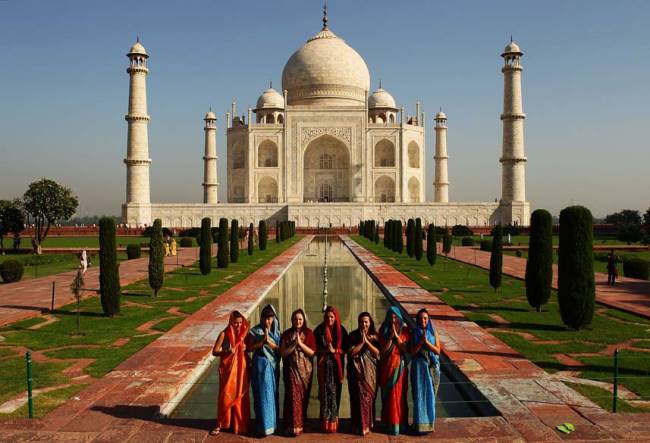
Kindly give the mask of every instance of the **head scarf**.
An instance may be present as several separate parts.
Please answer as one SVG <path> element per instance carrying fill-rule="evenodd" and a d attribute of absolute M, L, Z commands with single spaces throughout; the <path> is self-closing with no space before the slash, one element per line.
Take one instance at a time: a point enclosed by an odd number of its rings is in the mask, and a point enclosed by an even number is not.
<path fill-rule="evenodd" d="M 419 322 L 417 323 L 413 337 L 413 343 L 416 345 L 422 342 L 425 335 L 430 344 L 436 345 L 435 330 L 432 322 L 430 316 L 426 326 L 424 329 L 420 327 Z M 421 351 L 426 356 L 429 361 L 429 364 L 436 367 L 439 366 L 439 356 L 429 349 L 425 349 L 424 346 Z M 418 317 L 423 313 L 428 313 L 424 308 L 418 312 Z"/>
<path fill-rule="evenodd" d="M 228 325 L 225 330 L 226 338 L 227 336 L 231 348 L 233 348 L 245 339 L 249 329 L 249 323 L 239 311 L 235 310 L 230 314 L 229 318 Z M 241 317 L 243 321 L 238 334 L 234 327 L 235 320 L 240 317 Z"/>
<path fill-rule="evenodd" d="M 395 306 L 391 306 L 388 310 L 385 318 L 382 324 L 381 329 L 381 333 L 384 339 L 389 339 L 391 333 L 392 325 L 392 314 L 396 314 L 401 322 L 402 326 L 404 325 L 404 319 L 402 313 L 399 308 Z"/>
<path fill-rule="evenodd" d="M 256 326 L 251 329 L 250 334 L 257 339 L 261 339 L 264 335 L 264 330 L 265 328 L 264 321 L 266 317 L 273 316 L 273 322 L 269 330 L 269 335 L 276 344 L 280 344 L 280 338 L 281 334 L 278 316 L 276 311 L 272 304 L 268 304 L 261 310 L 260 321 Z M 273 351 L 268 345 L 264 345 L 261 349 L 265 356 L 271 360 L 276 360 L 280 357 L 278 351 Z"/>
<path fill-rule="evenodd" d="M 325 334 L 325 339 L 328 344 L 332 344 L 332 347 L 336 350 L 342 350 L 342 334 L 340 316 L 335 307 L 328 306 L 324 313 L 324 317 L 323 326 Z M 341 358 L 341 354 L 337 352 L 333 355 L 337 363 L 338 370 L 339 382 L 343 383 L 343 366 Z M 329 312 L 333 313 L 335 318 L 334 324 L 331 327 L 328 323 L 327 316 Z"/>

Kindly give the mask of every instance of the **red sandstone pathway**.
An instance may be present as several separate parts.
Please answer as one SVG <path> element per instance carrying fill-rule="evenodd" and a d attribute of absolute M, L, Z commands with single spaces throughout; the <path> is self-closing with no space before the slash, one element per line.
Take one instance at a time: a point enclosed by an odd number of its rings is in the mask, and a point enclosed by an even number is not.
<path fill-rule="evenodd" d="M 596 271 L 595 275 L 596 289 L 596 299 L 599 303 L 648 318 L 650 318 L 650 281 L 621 277 L 614 286 L 607 285 L 607 275 Z M 463 262 L 475 265 L 489 270 L 490 253 L 471 247 L 454 247 L 448 257 Z M 526 259 L 504 254 L 503 259 L 503 273 L 520 279 L 525 279 Z M 553 264 L 553 288 L 557 289 L 557 265 Z"/>
<path fill-rule="evenodd" d="M 17 321 L 36 316 L 48 311 L 51 307 L 52 287 L 52 282 L 55 282 L 55 309 L 75 301 L 74 296 L 69 290 L 69 286 L 76 274 L 76 270 L 54 275 L 7 284 L 0 285 L 0 327 Z M 123 287 L 148 276 L 148 257 L 120 262 L 120 282 Z M 178 248 L 178 255 L 174 257 L 170 256 L 165 258 L 165 270 L 169 272 L 181 266 L 187 266 L 198 260 L 197 255 L 198 248 Z M 86 286 L 84 297 L 96 295 L 99 288 L 99 266 L 91 266 L 84 275 Z"/>

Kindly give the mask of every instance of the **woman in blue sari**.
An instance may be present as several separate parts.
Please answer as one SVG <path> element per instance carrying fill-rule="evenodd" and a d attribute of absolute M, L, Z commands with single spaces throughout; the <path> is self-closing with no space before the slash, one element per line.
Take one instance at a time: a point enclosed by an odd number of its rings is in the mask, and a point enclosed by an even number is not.
<path fill-rule="evenodd" d="M 278 397 L 279 375 L 279 364 L 280 328 L 277 314 L 273 306 L 269 304 L 262 309 L 260 323 L 251 329 L 247 341 L 247 349 L 253 352 L 251 378 L 253 393 L 256 428 L 261 435 L 267 436 L 275 432 L 279 416 Z"/>
<path fill-rule="evenodd" d="M 435 400 L 439 385 L 440 377 L 440 368 L 439 355 L 441 351 L 441 346 L 438 333 L 434 328 L 426 309 L 422 309 L 417 313 L 416 327 L 411 339 L 410 353 L 412 357 L 411 364 L 411 380 L 414 410 L 413 417 L 413 427 L 416 432 L 424 433 L 433 431 L 435 426 Z"/>

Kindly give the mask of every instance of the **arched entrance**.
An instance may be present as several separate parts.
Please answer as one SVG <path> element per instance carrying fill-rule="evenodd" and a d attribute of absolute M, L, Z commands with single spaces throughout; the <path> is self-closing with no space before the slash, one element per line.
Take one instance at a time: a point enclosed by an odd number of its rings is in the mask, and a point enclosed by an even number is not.
<path fill-rule="evenodd" d="M 382 176 L 376 180 L 375 185 L 375 202 L 379 202 L 383 203 L 388 202 L 395 202 L 395 182 L 391 177 L 387 176 Z"/>
<path fill-rule="evenodd" d="M 416 203 L 420 202 L 420 185 L 418 179 L 414 177 L 411 177 L 408 182 L 408 184 L 409 202 Z"/>
<path fill-rule="evenodd" d="M 329 135 L 323 135 L 310 142 L 304 153 L 303 172 L 303 202 L 341 202 L 350 201 L 350 158 L 348 149 L 343 142 Z"/>
<path fill-rule="evenodd" d="M 258 203 L 278 203 L 278 186 L 276 180 L 270 177 L 264 177 L 259 180 L 258 186 Z"/>

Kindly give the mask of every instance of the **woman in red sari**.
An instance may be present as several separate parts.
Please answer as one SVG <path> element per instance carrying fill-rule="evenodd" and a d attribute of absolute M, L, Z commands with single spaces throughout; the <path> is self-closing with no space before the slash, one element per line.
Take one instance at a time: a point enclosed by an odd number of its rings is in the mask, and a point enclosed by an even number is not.
<path fill-rule="evenodd" d="M 400 431 L 406 430 L 408 426 L 407 394 L 408 386 L 408 371 L 407 366 L 409 333 L 403 319 L 400 309 L 394 306 L 388 310 L 385 320 L 382 324 L 379 336 L 380 353 L 379 374 L 379 383 L 382 393 L 382 421 L 385 425 L 389 434 L 394 435 L 399 435 Z"/>
<path fill-rule="evenodd" d="M 291 317 L 292 327 L 288 329 L 282 334 L 280 351 L 283 361 L 283 378 L 285 391 L 284 408 L 283 412 L 285 432 L 289 435 L 297 436 L 303 432 L 311 388 L 313 368 L 312 359 L 317 349 L 313 332 L 306 326 L 306 316 L 301 308 L 292 313 Z"/>
<path fill-rule="evenodd" d="M 334 307 L 328 306 L 324 313 L 324 321 L 314 331 L 317 348 L 317 354 L 320 408 L 320 416 L 324 433 L 333 433 L 337 431 L 342 384 L 344 379 L 344 354 L 347 348 L 347 331 L 341 325 L 339 313 Z"/>
<path fill-rule="evenodd" d="M 228 325 L 219 335 L 213 349 L 213 355 L 220 357 L 219 372 L 219 388 L 217 425 L 211 434 L 215 435 L 219 433 L 221 429 L 231 429 L 234 434 L 243 434 L 247 432 L 250 420 L 249 379 L 250 358 L 246 353 L 245 341 L 249 328 L 248 322 L 239 311 L 233 311 L 230 315 Z"/>

